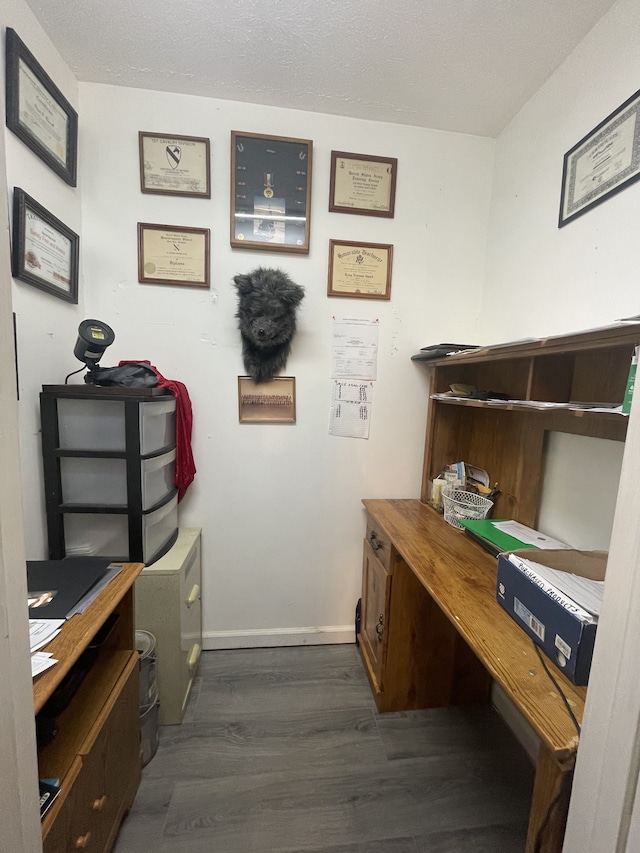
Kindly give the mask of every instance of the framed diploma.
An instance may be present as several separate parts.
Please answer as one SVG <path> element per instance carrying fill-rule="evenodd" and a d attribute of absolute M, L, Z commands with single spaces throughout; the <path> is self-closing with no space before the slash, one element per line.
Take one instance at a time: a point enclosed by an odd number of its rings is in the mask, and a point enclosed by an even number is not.
<path fill-rule="evenodd" d="M 210 181 L 210 142 L 207 138 L 139 132 L 140 183 L 143 193 L 211 198 Z"/>
<path fill-rule="evenodd" d="M 138 223 L 138 280 L 142 283 L 192 286 L 208 288 L 210 284 L 209 262 L 210 250 L 210 229 L 143 223 Z"/>
<path fill-rule="evenodd" d="M 251 134 L 231 131 L 231 199 L 230 242 L 232 247 L 309 254 L 312 152 L 312 140 Z"/>
<path fill-rule="evenodd" d="M 250 376 L 238 376 L 239 423 L 296 423 L 296 406 L 295 377 L 276 377 L 268 381 L 257 384 Z"/>
<path fill-rule="evenodd" d="M 565 154 L 563 164 L 562 187 L 558 227 L 562 227 L 609 197 L 625 188 L 640 178 L 640 90 L 627 100 Z"/>
<path fill-rule="evenodd" d="M 397 175 L 397 159 L 335 151 L 331 151 L 330 190 L 329 211 L 392 218 L 394 217 L 396 179 Z"/>
<path fill-rule="evenodd" d="M 23 142 L 69 185 L 76 186 L 77 157 L 77 113 L 13 29 L 8 27 L 6 33 L 6 124 Z"/>
<path fill-rule="evenodd" d="M 330 240 L 329 259 L 328 296 L 389 300 L 391 292 L 393 245 Z"/>
<path fill-rule="evenodd" d="M 16 186 L 13 196 L 12 276 L 71 303 L 78 304 L 79 236 L 21 189 Z"/>

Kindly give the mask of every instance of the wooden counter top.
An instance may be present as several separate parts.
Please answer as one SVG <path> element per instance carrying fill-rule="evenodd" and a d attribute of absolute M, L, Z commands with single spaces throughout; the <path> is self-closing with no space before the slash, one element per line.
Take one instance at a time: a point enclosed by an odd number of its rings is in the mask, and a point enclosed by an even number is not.
<path fill-rule="evenodd" d="M 462 532 L 447 524 L 435 510 L 417 500 L 400 500 L 364 499 L 363 503 L 367 511 L 383 529 L 412 571 L 491 675 L 522 713 L 560 767 L 570 768 L 573 764 L 578 743 L 577 731 L 558 692 L 541 665 L 532 641 L 496 601 L 496 560 Z M 574 686 L 550 660 L 547 665 L 562 689 L 578 721 L 582 719 L 587 688 Z"/>

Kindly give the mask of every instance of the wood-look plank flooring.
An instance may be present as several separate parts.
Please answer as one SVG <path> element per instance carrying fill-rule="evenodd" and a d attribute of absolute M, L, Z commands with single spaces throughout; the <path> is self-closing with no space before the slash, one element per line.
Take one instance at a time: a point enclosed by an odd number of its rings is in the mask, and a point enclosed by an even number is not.
<path fill-rule="evenodd" d="M 204 652 L 183 725 L 160 727 L 158 752 L 145 769 L 134 807 L 122 826 L 113 853 L 439 853 L 521 853 L 524 848 L 533 777 L 531 762 L 493 709 L 485 708 L 445 709 L 378 715 L 355 644 Z"/>

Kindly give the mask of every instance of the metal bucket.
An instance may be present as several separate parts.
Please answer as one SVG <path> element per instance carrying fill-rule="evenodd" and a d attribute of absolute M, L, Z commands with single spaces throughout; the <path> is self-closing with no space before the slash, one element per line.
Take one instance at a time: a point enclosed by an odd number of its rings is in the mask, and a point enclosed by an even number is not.
<path fill-rule="evenodd" d="M 147 707 L 140 709 L 141 749 L 141 764 L 143 768 L 149 763 L 156 753 L 158 746 L 158 715 L 159 703 L 156 696 L 155 700 Z"/>
<path fill-rule="evenodd" d="M 138 629 L 135 633 L 136 648 L 139 654 L 139 709 L 145 709 L 156 701 L 157 697 L 155 636 L 149 632 Z"/>

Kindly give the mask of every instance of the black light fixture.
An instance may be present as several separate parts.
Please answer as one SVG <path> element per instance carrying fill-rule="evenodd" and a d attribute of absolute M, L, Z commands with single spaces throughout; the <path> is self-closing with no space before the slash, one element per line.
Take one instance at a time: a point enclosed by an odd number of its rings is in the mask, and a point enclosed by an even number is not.
<path fill-rule="evenodd" d="M 115 340 L 115 335 L 112 329 L 105 323 L 92 319 L 88 319 L 81 322 L 78 329 L 78 337 L 73 352 L 75 357 L 86 365 L 90 372 L 89 376 L 85 378 L 85 382 L 91 382 L 91 376 L 94 372 L 104 352 Z"/>

